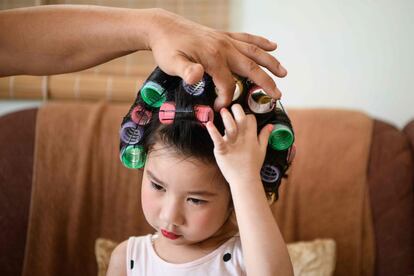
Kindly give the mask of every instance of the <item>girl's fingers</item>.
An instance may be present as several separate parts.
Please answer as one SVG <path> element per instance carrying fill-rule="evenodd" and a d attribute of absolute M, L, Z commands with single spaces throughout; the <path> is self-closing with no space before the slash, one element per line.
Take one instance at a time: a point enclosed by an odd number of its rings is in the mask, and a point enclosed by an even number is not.
<path fill-rule="evenodd" d="M 220 111 L 220 112 L 223 122 L 225 128 L 225 132 L 226 136 L 225 135 L 226 140 L 233 142 L 237 137 L 238 129 L 238 127 L 231 114 L 226 108 L 222 108 Z"/>
<path fill-rule="evenodd" d="M 243 110 L 243 109 L 240 104 L 233 104 L 231 107 L 232 112 L 235 120 L 237 123 L 238 129 L 241 130 L 245 128 L 246 122 L 246 115 Z"/>
<path fill-rule="evenodd" d="M 247 121 L 247 125 L 251 128 L 252 128 L 251 132 L 256 136 L 257 136 L 257 122 L 255 116 L 252 114 L 248 114 L 247 116 L 246 114 Z"/>
<path fill-rule="evenodd" d="M 269 124 L 270 125 L 267 125 L 261 129 L 258 139 L 259 141 L 260 147 L 262 151 L 262 152 L 266 152 L 269 138 L 271 133 L 273 129 L 273 125 Z"/>
<path fill-rule="evenodd" d="M 219 151 L 223 151 L 225 147 L 225 142 L 223 138 L 215 126 L 210 120 L 208 123 L 207 121 L 206 127 L 209 134 L 213 141 L 215 149 L 216 149 Z"/>

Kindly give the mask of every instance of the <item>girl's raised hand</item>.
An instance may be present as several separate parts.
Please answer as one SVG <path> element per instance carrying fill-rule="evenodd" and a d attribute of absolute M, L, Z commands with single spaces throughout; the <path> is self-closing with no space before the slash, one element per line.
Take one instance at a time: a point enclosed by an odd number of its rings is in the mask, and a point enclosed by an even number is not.
<path fill-rule="evenodd" d="M 220 109 L 220 113 L 222 117 L 225 129 L 225 135 L 222 136 L 212 122 L 208 122 L 206 126 L 209 133 L 214 143 L 214 154 L 218 165 L 223 175 L 231 187 L 232 183 L 241 182 L 260 181 L 260 170 L 263 164 L 269 137 L 273 127 L 270 125 L 263 127 L 258 137 L 257 134 L 257 126 L 256 119 L 253 114 L 246 115 L 242 108 L 239 104 L 235 104 L 230 107 L 234 116 L 225 108 Z"/>

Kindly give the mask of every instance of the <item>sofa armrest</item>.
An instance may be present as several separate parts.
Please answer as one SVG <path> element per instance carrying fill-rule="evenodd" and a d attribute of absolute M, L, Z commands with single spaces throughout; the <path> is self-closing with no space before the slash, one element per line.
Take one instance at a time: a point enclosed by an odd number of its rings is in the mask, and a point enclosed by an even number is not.
<path fill-rule="evenodd" d="M 23 264 L 29 213 L 33 170 L 33 159 L 34 151 L 35 129 L 37 109 L 28 109 L 4 115 L 0 119 L 0 230 L 0 275 L 21 275 Z"/>

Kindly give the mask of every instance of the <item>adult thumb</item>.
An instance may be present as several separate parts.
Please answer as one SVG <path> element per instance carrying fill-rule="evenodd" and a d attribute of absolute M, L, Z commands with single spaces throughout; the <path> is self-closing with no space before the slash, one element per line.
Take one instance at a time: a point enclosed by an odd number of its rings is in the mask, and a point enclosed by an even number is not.
<path fill-rule="evenodd" d="M 186 57 L 181 55 L 178 55 L 173 59 L 172 64 L 174 74 L 182 78 L 186 83 L 190 84 L 194 84 L 202 79 L 202 78 L 204 74 L 204 69 L 202 65 L 191 61 Z"/>

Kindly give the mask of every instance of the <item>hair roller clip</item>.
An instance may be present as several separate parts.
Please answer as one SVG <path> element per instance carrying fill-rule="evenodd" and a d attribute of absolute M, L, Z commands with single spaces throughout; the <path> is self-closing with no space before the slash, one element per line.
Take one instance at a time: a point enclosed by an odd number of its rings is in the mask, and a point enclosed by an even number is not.
<path fill-rule="evenodd" d="M 187 84 L 183 79 L 182 83 L 184 90 L 189 94 L 193 96 L 198 96 L 204 93 L 204 91 L 206 87 L 206 82 L 204 76 L 200 81 L 194 84 Z"/>
<path fill-rule="evenodd" d="M 177 84 L 180 78 L 173 76 L 171 76 L 162 71 L 158 66 L 151 74 L 145 82 L 140 92 L 142 98 L 145 103 L 154 108 L 158 108 L 166 101 L 166 97 L 165 93 L 168 88 Z"/>
<path fill-rule="evenodd" d="M 213 122 L 214 118 L 214 113 L 211 107 L 210 106 L 202 105 L 196 105 L 194 108 L 196 117 L 198 120 L 199 121 L 205 126 L 209 120 L 210 121 Z"/>
<path fill-rule="evenodd" d="M 148 110 L 147 110 L 142 106 L 138 104 L 138 105 L 134 107 L 131 113 L 131 117 L 132 121 L 139 125 L 143 126 L 147 124 L 148 124 L 151 119 L 152 115 L 152 112 Z"/>
<path fill-rule="evenodd" d="M 280 169 L 277 166 L 266 164 L 262 166 L 260 174 L 261 176 L 262 181 L 269 183 L 274 183 L 278 181 L 281 177 L 281 173 Z"/>
<path fill-rule="evenodd" d="M 285 150 L 287 149 L 293 144 L 294 138 L 292 130 L 286 125 L 284 124 L 274 124 L 273 129 L 270 135 L 269 139 L 269 143 L 273 149 L 281 151 L 281 150 Z"/>
<path fill-rule="evenodd" d="M 175 103 L 171 102 L 166 102 L 160 107 L 159 114 L 159 119 L 162 124 L 170 124 L 174 121 L 175 115 L 176 113 L 183 112 L 189 112 L 187 111 L 176 110 L 176 108 Z M 197 105 L 194 107 L 194 111 L 196 119 L 204 125 L 209 121 L 213 121 L 214 117 L 214 113 L 211 107 L 204 105 Z"/>
<path fill-rule="evenodd" d="M 290 120 L 285 111 L 279 100 L 275 109 L 275 116 L 273 129 L 270 135 L 269 139 L 269 143 L 273 149 L 281 151 L 281 150 L 285 150 L 289 148 L 293 144 L 294 140 L 294 135 Z"/>
<path fill-rule="evenodd" d="M 173 123 L 175 117 L 176 107 L 175 109 L 175 104 L 172 102 L 164 102 L 160 108 L 159 111 L 159 119 L 162 124 L 169 124 Z"/>
<path fill-rule="evenodd" d="M 252 112 L 261 114 L 270 112 L 274 109 L 276 102 L 275 100 L 265 93 L 263 89 L 257 85 L 253 85 L 249 90 L 248 92 L 247 99 L 247 103 L 249 107 Z"/>
<path fill-rule="evenodd" d="M 241 95 L 243 92 L 245 88 L 245 86 L 241 78 L 235 75 L 233 75 L 233 78 L 235 82 L 235 88 L 232 101 L 236 101 Z M 218 89 L 219 88 L 215 87 L 215 92 L 217 96 L 218 94 Z"/>
<path fill-rule="evenodd" d="M 126 145 L 121 149 L 120 156 L 121 161 L 125 167 L 132 169 L 138 169 L 144 167 L 146 160 L 146 154 L 142 145 Z"/>
<path fill-rule="evenodd" d="M 144 129 L 133 121 L 129 121 L 122 125 L 122 126 L 120 130 L 120 137 L 121 141 L 127 144 L 137 144 L 142 138 L 144 134 Z"/>

